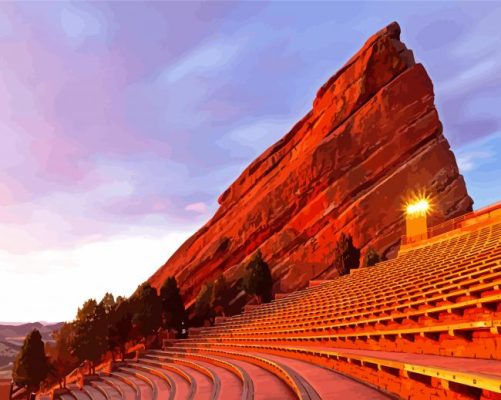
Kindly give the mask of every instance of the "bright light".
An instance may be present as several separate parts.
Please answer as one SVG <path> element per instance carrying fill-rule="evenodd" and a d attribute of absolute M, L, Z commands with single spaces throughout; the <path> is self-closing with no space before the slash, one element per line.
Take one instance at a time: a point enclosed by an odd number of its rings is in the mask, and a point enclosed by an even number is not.
<path fill-rule="evenodd" d="M 407 214 L 426 214 L 430 207 L 428 200 L 424 199 L 421 199 L 411 204 L 407 204 L 406 209 Z"/>

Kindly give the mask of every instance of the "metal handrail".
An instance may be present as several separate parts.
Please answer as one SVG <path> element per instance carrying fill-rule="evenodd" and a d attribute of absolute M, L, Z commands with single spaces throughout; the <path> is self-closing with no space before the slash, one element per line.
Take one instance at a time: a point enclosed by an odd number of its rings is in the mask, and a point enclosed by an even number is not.
<path fill-rule="evenodd" d="M 478 210 L 466 213 L 457 217 L 447 220 L 441 223 L 428 228 L 426 232 L 422 234 L 413 236 L 409 239 L 406 235 L 402 235 L 401 240 L 401 244 L 406 245 L 404 244 L 414 243 L 444 234 L 444 233 L 452 231 L 461 227 L 463 222 L 467 220 L 481 216 L 487 214 L 489 219 L 492 211 L 496 210 L 501 208 L 501 202 L 498 202 Z"/>

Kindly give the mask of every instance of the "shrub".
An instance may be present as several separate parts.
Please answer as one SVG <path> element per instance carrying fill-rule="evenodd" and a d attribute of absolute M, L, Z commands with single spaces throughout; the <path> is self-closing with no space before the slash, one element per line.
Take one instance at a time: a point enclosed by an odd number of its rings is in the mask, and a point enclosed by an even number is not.
<path fill-rule="evenodd" d="M 381 261 L 381 258 L 379 254 L 371 247 L 369 247 L 365 255 L 364 260 L 364 266 L 367 267 L 373 266 Z"/>
<path fill-rule="evenodd" d="M 360 250 L 353 245 L 353 241 L 351 235 L 347 235 L 342 232 L 336 244 L 335 253 L 335 265 L 337 269 L 340 276 L 347 274 L 351 269 L 359 267 L 360 257 Z"/>

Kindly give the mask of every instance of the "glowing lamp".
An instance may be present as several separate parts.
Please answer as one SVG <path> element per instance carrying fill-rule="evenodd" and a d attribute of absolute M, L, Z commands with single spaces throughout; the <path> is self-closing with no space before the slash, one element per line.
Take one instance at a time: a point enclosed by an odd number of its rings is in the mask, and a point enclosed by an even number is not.
<path fill-rule="evenodd" d="M 413 202 L 408 202 L 405 208 L 406 214 L 406 232 L 407 240 L 413 242 L 427 239 L 427 215 L 430 210 L 430 202 L 424 197 L 415 199 Z"/>
<path fill-rule="evenodd" d="M 406 212 L 408 215 L 425 214 L 427 213 L 430 207 L 429 202 L 425 199 L 421 199 L 416 202 L 411 204 L 406 205 Z"/>

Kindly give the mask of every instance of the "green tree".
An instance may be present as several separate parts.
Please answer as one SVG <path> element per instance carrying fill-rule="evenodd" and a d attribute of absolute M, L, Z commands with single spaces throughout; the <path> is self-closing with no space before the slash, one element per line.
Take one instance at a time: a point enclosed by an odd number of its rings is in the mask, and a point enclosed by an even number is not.
<path fill-rule="evenodd" d="M 267 302 L 271 301 L 272 295 L 272 290 L 273 282 L 270 269 L 267 263 L 263 260 L 261 252 L 258 250 L 251 259 L 246 267 L 246 272 L 243 281 L 243 288 L 247 294 L 256 296 L 258 302 Z"/>
<path fill-rule="evenodd" d="M 210 307 L 215 315 L 225 315 L 226 310 L 228 303 L 229 291 L 227 282 L 224 275 L 220 275 L 214 283 L 213 288 L 211 295 Z"/>
<path fill-rule="evenodd" d="M 369 247 L 365 255 L 364 260 L 364 266 L 367 267 L 373 266 L 381 261 L 381 258 L 379 254 L 371 247 Z"/>
<path fill-rule="evenodd" d="M 55 340 L 54 345 L 50 347 L 49 353 L 50 357 L 51 372 L 57 379 L 61 387 L 66 387 L 66 375 L 78 366 L 78 360 L 71 352 L 71 343 L 74 333 L 72 324 L 66 322 L 59 330 L 55 331 L 52 335 Z"/>
<path fill-rule="evenodd" d="M 353 241 L 351 235 L 347 235 L 342 232 L 336 244 L 335 253 L 335 265 L 338 272 L 340 276 L 347 274 L 351 269 L 359 267 L 360 257 L 360 250 L 353 245 Z"/>
<path fill-rule="evenodd" d="M 194 310 L 196 316 L 200 321 L 209 320 L 213 315 L 211 308 L 211 301 L 214 283 L 210 282 L 205 284 L 201 287 L 200 291 L 196 299 Z"/>
<path fill-rule="evenodd" d="M 114 309 L 116 305 L 116 303 L 113 294 L 107 292 L 103 297 L 100 303 L 104 308 L 106 314 L 110 314 Z"/>
<path fill-rule="evenodd" d="M 186 318 L 186 314 L 183 300 L 181 296 L 180 291 L 175 278 L 171 276 L 166 279 L 160 290 L 160 297 L 162 305 L 163 321 L 163 326 L 166 328 L 172 328 L 179 331 L 181 329 L 182 323 Z"/>
<path fill-rule="evenodd" d="M 125 346 L 130 337 L 132 329 L 132 316 L 130 304 L 127 300 L 122 299 L 117 305 L 110 315 L 108 326 L 108 348 L 112 353 L 113 360 L 115 357 L 115 352 L 118 348 L 123 359 L 125 351 Z"/>
<path fill-rule="evenodd" d="M 162 304 L 156 290 L 147 282 L 139 286 L 139 287 L 133 296 L 132 303 L 134 312 L 132 321 L 137 327 L 140 334 L 145 337 L 153 333 L 161 326 Z"/>
<path fill-rule="evenodd" d="M 74 334 L 71 343 L 72 354 L 81 362 L 86 360 L 90 362 L 92 373 L 94 373 L 96 364 L 100 361 L 102 356 L 108 347 L 107 333 L 107 317 L 105 309 L 101 303 L 97 304 L 93 298 L 84 303 L 83 307 L 78 309 L 77 317 L 73 323 Z"/>
<path fill-rule="evenodd" d="M 26 336 L 22 347 L 15 361 L 12 373 L 13 380 L 18 386 L 27 388 L 28 398 L 30 397 L 31 392 L 38 390 L 42 381 L 45 380 L 49 372 L 49 363 L 45 354 L 44 345 L 40 332 L 35 329 Z"/>

